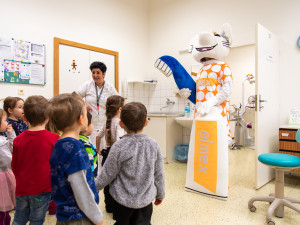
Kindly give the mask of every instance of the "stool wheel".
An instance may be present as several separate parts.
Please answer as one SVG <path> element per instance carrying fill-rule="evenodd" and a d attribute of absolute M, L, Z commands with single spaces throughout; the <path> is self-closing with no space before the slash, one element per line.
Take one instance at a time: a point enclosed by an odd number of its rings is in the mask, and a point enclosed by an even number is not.
<path fill-rule="evenodd" d="M 266 222 L 268 223 L 266 224 L 271 225 L 275 225 L 275 222 L 272 220 L 270 220 Z"/>
<path fill-rule="evenodd" d="M 256 211 L 256 207 L 252 205 L 253 206 L 248 206 L 248 207 L 251 212 L 255 212 Z"/>

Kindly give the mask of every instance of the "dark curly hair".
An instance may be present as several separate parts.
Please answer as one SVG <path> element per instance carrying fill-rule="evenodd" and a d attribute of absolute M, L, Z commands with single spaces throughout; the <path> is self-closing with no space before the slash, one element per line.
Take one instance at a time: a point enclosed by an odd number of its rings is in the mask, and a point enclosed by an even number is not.
<path fill-rule="evenodd" d="M 102 73 L 106 73 L 107 68 L 105 64 L 102 62 L 97 61 L 93 62 L 90 66 L 90 69 L 91 71 L 96 68 L 100 69 L 102 72 Z"/>

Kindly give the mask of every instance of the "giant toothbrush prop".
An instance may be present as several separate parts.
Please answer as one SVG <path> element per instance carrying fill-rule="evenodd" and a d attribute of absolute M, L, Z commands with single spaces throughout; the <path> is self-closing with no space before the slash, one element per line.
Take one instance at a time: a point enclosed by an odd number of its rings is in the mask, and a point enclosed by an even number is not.
<path fill-rule="evenodd" d="M 189 99 L 195 105 L 195 115 L 191 132 L 190 140 L 186 182 L 185 189 L 191 191 L 226 200 L 228 196 L 228 143 L 231 142 L 231 132 L 229 126 L 229 97 L 232 91 L 232 76 L 230 68 L 224 61 L 229 52 L 232 41 L 232 34 L 230 24 L 223 24 L 218 33 L 214 32 L 203 32 L 193 37 L 190 43 L 189 50 L 192 54 L 195 60 L 203 65 L 198 74 L 195 82 L 189 74 L 175 58 L 166 55 L 161 57 L 155 62 L 155 66 L 159 69 L 167 76 L 173 75 L 181 96 Z"/>

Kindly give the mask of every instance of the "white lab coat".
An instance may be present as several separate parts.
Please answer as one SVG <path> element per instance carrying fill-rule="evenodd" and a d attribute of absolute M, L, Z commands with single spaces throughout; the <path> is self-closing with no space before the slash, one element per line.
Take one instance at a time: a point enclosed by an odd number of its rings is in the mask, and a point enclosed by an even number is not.
<path fill-rule="evenodd" d="M 113 95 L 119 95 L 114 86 L 111 84 L 105 81 L 104 89 L 103 89 L 99 102 L 99 112 L 97 109 L 97 99 L 96 94 L 95 83 L 92 79 L 91 81 L 88 81 L 81 85 L 79 89 L 77 90 L 77 94 L 83 98 L 85 98 L 86 105 L 90 106 L 92 110 L 92 111 L 89 112 L 92 114 L 92 120 L 94 128 L 94 130 L 90 137 L 91 143 L 95 145 L 96 139 L 96 135 L 100 130 L 105 123 L 106 119 L 106 114 L 105 116 L 106 109 L 105 105 L 106 105 L 107 98 Z M 105 141 L 104 137 L 101 141 L 100 147 L 106 148 L 105 147 Z M 98 95 L 100 94 L 101 90 L 97 85 Z"/>

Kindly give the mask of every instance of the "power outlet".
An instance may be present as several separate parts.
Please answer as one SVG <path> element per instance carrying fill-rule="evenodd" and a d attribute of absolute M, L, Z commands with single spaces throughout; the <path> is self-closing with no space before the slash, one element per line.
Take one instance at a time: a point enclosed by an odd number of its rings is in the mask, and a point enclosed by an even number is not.
<path fill-rule="evenodd" d="M 24 95 L 24 89 L 18 89 L 18 94 L 20 95 Z"/>

